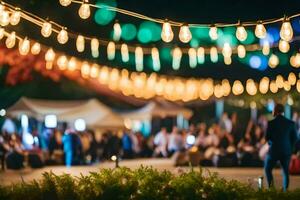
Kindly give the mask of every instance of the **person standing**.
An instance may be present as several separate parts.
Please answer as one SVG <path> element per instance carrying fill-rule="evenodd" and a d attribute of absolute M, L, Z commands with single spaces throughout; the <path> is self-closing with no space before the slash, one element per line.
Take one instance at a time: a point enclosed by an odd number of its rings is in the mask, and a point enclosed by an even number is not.
<path fill-rule="evenodd" d="M 273 178 L 272 171 L 278 161 L 280 162 L 283 173 L 283 190 L 286 191 L 289 185 L 289 166 L 291 155 L 293 151 L 293 148 L 297 139 L 297 135 L 295 123 L 288 119 L 283 116 L 284 112 L 284 106 L 281 104 L 277 104 L 274 109 L 273 114 L 275 118 L 273 120 L 269 121 L 267 129 L 265 138 L 269 145 L 269 150 L 265 160 L 265 166 L 264 166 L 268 184 L 269 187 L 273 186 Z"/>

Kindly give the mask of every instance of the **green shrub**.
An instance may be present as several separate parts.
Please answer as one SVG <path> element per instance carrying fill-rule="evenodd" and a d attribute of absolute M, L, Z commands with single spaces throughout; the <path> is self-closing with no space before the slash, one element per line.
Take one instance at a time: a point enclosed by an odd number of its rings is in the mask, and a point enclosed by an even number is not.
<path fill-rule="evenodd" d="M 58 176 L 51 172 L 43 174 L 43 177 L 40 181 L 24 182 L 7 186 L 0 186 L 0 200 L 64 200 L 119 200 L 125 200 L 129 199 L 134 200 L 186 200 L 203 199 L 222 200 L 247 199 L 251 200 L 258 199 L 282 200 L 300 199 L 300 189 L 287 192 L 282 192 L 274 189 L 268 190 L 257 190 L 248 184 L 244 184 L 234 180 L 230 181 L 220 178 L 216 173 L 209 173 L 204 177 L 202 169 L 195 171 L 182 172 L 176 175 L 168 171 L 159 171 L 150 167 L 142 167 L 136 170 L 132 170 L 127 168 L 107 169 L 103 169 L 96 173 L 92 172 L 86 176 L 82 175 L 75 177 L 65 174 Z"/>

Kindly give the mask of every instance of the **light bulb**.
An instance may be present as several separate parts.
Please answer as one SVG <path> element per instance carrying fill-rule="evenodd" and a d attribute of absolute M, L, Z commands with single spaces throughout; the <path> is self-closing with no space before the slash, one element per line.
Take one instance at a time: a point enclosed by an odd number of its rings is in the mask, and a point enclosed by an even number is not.
<path fill-rule="evenodd" d="M 279 43 L 279 50 L 283 53 L 287 53 L 289 51 L 290 47 L 290 46 L 288 42 L 284 40 L 280 40 Z"/>
<path fill-rule="evenodd" d="M 246 90 L 248 94 L 252 96 L 256 94 L 257 92 L 257 88 L 255 82 L 254 83 L 253 79 L 248 79 L 246 83 Z"/>
<path fill-rule="evenodd" d="M 122 61 L 124 62 L 128 62 L 129 60 L 129 52 L 127 44 L 122 44 L 121 47 L 121 53 Z"/>
<path fill-rule="evenodd" d="M 93 64 L 91 68 L 90 69 L 90 77 L 93 78 L 97 78 L 99 74 L 99 66 L 97 64 Z"/>
<path fill-rule="evenodd" d="M 91 52 L 93 57 L 95 58 L 99 57 L 99 40 L 95 38 L 92 38 L 91 43 Z"/>
<path fill-rule="evenodd" d="M 199 64 L 203 64 L 205 61 L 205 49 L 203 47 L 199 47 L 197 50 L 197 60 Z"/>
<path fill-rule="evenodd" d="M 291 85 L 295 85 L 297 80 L 297 79 L 296 75 L 292 72 L 290 73 L 289 74 L 288 79 L 288 83 Z"/>
<path fill-rule="evenodd" d="M 68 67 L 68 70 L 72 71 L 76 70 L 77 66 L 77 62 L 75 58 L 73 57 L 71 57 L 68 62 L 67 69 Z"/>
<path fill-rule="evenodd" d="M 69 38 L 68 37 L 68 33 L 64 27 L 58 34 L 57 37 L 57 39 L 60 44 L 64 44 L 67 43 L 67 42 Z"/>
<path fill-rule="evenodd" d="M 246 50 L 244 46 L 242 45 L 238 45 L 237 50 L 239 59 L 240 58 L 244 58 L 246 55 Z"/>
<path fill-rule="evenodd" d="M 173 57 L 172 66 L 174 70 L 178 70 L 179 69 L 182 56 L 182 52 L 180 48 L 178 47 L 176 47 L 175 50 L 174 48 L 172 53 Z"/>
<path fill-rule="evenodd" d="M 26 37 L 24 40 L 20 40 L 19 45 L 19 53 L 22 55 L 27 55 L 29 53 L 30 49 L 30 42 Z"/>
<path fill-rule="evenodd" d="M 191 47 L 188 51 L 189 59 L 189 64 L 191 68 L 195 68 L 197 65 L 197 53 L 196 49 L 192 48 Z"/>
<path fill-rule="evenodd" d="M 49 48 L 45 55 L 45 60 L 48 62 L 53 62 L 55 58 L 55 53 L 51 47 L 50 50 Z"/>
<path fill-rule="evenodd" d="M 215 63 L 218 62 L 218 51 L 216 47 L 211 47 L 210 52 L 210 56 L 211 62 Z"/>
<path fill-rule="evenodd" d="M 16 10 L 12 12 L 10 19 L 10 24 L 12 25 L 16 25 L 20 22 L 21 16 L 21 12 L 18 10 Z"/>
<path fill-rule="evenodd" d="M 295 67 L 298 67 L 296 68 L 300 67 L 300 53 L 297 53 L 295 56 Z"/>
<path fill-rule="evenodd" d="M 255 32 L 256 37 L 262 39 L 266 37 L 267 33 L 265 27 L 262 23 L 259 23 L 256 25 Z"/>
<path fill-rule="evenodd" d="M 270 51 L 270 46 L 268 41 L 266 39 L 263 43 L 262 53 L 265 55 L 269 55 Z"/>
<path fill-rule="evenodd" d="M 222 51 L 223 56 L 229 58 L 227 57 L 231 57 L 232 53 L 232 49 L 229 43 L 225 42 L 227 43 L 224 43 L 224 45 Z"/>
<path fill-rule="evenodd" d="M 81 68 L 81 74 L 83 78 L 88 78 L 88 77 L 90 73 L 90 66 L 87 62 L 83 62 Z"/>
<path fill-rule="evenodd" d="M 13 48 L 15 46 L 16 40 L 16 36 L 15 32 L 12 32 L 7 38 L 5 42 L 7 48 Z"/>
<path fill-rule="evenodd" d="M 278 88 L 283 88 L 284 86 L 284 79 L 281 75 L 277 75 L 275 82 Z"/>
<path fill-rule="evenodd" d="M 160 62 L 159 53 L 158 49 L 155 47 L 151 49 L 151 54 L 152 58 L 153 66 L 154 71 L 159 71 L 161 66 Z"/>
<path fill-rule="evenodd" d="M 143 69 L 143 49 L 140 47 L 136 47 L 135 52 L 135 56 L 136 70 L 138 71 L 142 71 Z"/>
<path fill-rule="evenodd" d="M 270 86 L 270 91 L 273 93 L 277 93 L 278 92 L 278 88 L 276 83 L 273 79 L 273 81 L 271 81 Z"/>
<path fill-rule="evenodd" d="M 179 38 L 181 42 L 186 43 L 187 43 L 192 39 L 192 35 L 191 33 L 188 25 L 184 25 L 182 26 L 181 26 L 179 34 Z"/>
<path fill-rule="evenodd" d="M 113 27 L 114 31 L 113 32 L 113 40 L 115 41 L 119 41 L 121 37 L 122 30 L 120 24 L 116 22 Z"/>
<path fill-rule="evenodd" d="M 218 38 L 218 32 L 216 31 L 218 31 L 216 26 L 212 26 L 211 28 L 210 26 L 209 35 L 212 40 L 217 40 Z"/>
<path fill-rule="evenodd" d="M 64 55 L 60 56 L 57 60 L 57 64 L 60 70 L 65 70 L 66 69 L 68 64 L 68 60 L 66 56 Z"/>
<path fill-rule="evenodd" d="M 232 62 L 232 61 L 231 57 L 224 57 L 224 62 L 226 65 L 230 65 Z"/>
<path fill-rule="evenodd" d="M 4 36 L 5 31 L 4 28 L 0 27 L 0 41 Z"/>
<path fill-rule="evenodd" d="M 281 39 L 288 42 L 292 40 L 293 36 L 293 31 L 290 21 L 284 21 L 281 27 L 280 31 L 280 35 Z"/>
<path fill-rule="evenodd" d="M 38 55 L 40 53 L 41 49 L 41 45 L 37 42 L 36 42 L 32 45 L 31 49 L 31 53 L 34 55 Z"/>
<path fill-rule="evenodd" d="M 113 42 L 109 42 L 107 48 L 107 56 L 108 60 L 113 60 L 115 57 L 115 43 Z"/>
<path fill-rule="evenodd" d="M 269 85 L 270 81 L 268 77 L 263 77 L 260 81 L 259 85 L 259 89 L 260 93 L 265 94 L 267 93 L 269 89 Z"/>
<path fill-rule="evenodd" d="M 234 81 L 232 88 L 232 91 L 234 95 L 239 95 L 243 93 L 244 92 L 244 88 L 242 84 L 239 80 L 235 80 L 237 81 Z"/>
<path fill-rule="evenodd" d="M 279 59 L 278 56 L 277 56 L 274 54 L 272 54 L 269 59 L 268 63 L 271 68 L 275 68 L 279 63 Z"/>
<path fill-rule="evenodd" d="M 10 22 L 9 12 L 5 10 L 2 10 L 0 13 L 0 25 L 3 26 L 7 26 Z"/>
<path fill-rule="evenodd" d="M 83 19 L 85 19 L 89 18 L 91 13 L 89 4 L 85 2 L 83 2 L 79 9 L 78 14 L 79 12 L 79 16 Z"/>
<path fill-rule="evenodd" d="M 300 93 L 300 80 L 297 81 L 297 86 L 296 87 L 298 92 Z"/>
<path fill-rule="evenodd" d="M 47 38 L 48 36 L 49 38 L 52 32 L 52 27 L 51 23 L 47 22 L 44 22 L 42 26 L 41 33 L 43 36 Z"/>
<path fill-rule="evenodd" d="M 82 35 L 78 35 L 78 36 L 76 40 L 76 48 L 78 52 L 83 52 L 85 48 L 85 39 Z"/>
<path fill-rule="evenodd" d="M 169 22 L 164 22 L 162 28 L 161 37 L 164 42 L 168 42 L 167 43 L 172 41 L 174 37 L 174 32 L 173 34 L 172 28 Z"/>
<path fill-rule="evenodd" d="M 240 41 L 245 41 L 247 38 L 247 32 L 245 28 L 241 25 L 237 27 L 236 34 L 236 38 Z"/>
<path fill-rule="evenodd" d="M 59 1 L 61 5 L 67 7 L 65 6 L 69 6 L 72 2 L 72 0 L 59 0 Z"/>

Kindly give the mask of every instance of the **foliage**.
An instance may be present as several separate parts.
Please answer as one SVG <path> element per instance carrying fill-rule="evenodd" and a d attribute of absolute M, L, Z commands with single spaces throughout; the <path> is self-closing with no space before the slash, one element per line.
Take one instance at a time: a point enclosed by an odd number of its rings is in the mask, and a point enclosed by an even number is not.
<path fill-rule="evenodd" d="M 24 182 L 7 186 L 0 186 L 0 200 L 20 200 L 24 199 L 31 200 L 59 200 L 63 199 L 72 200 L 100 200 L 105 199 L 124 200 L 128 199 L 137 200 L 150 200 L 154 199 L 158 200 L 162 199 L 178 200 L 185 199 L 189 200 L 200 199 L 218 199 L 222 200 L 241 199 L 270 199 L 274 200 L 279 199 L 300 199 L 300 189 L 287 192 L 282 192 L 274 189 L 268 190 L 264 189 L 260 190 L 256 190 L 252 186 L 238 182 L 233 180 L 229 181 L 219 177 L 217 174 L 208 172 L 204 173 L 202 169 L 198 170 L 191 170 L 187 172 L 182 170 L 175 174 L 168 171 L 159 171 L 150 167 L 143 167 L 133 170 L 127 168 L 107 169 L 102 169 L 98 172 L 91 172 L 89 175 L 76 177 L 66 174 L 58 176 L 51 172 L 44 173 L 42 179 L 38 181 Z"/>

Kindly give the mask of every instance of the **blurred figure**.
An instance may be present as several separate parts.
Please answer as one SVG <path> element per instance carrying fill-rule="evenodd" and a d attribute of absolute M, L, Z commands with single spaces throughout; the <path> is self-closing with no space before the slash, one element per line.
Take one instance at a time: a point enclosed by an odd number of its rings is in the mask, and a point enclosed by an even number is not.
<path fill-rule="evenodd" d="M 227 132 L 227 133 L 231 133 L 232 129 L 232 123 L 228 116 L 228 115 L 225 111 L 222 115 L 222 116 L 219 123 L 221 130 L 223 130 Z"/>
<path fill-rule="evenodd" d="M 274 109 L 273 114 L 275 118 L 273 120 L 269 121 L 267 130 L 266 135 L 266 140 L 269 144 L 269 151 L 265 161 L 265 171 L 269 187 L 273 186 L 273 178 L 272 171 L 278 161 L 280 161 L 283 173 L 283 190 L 286 191 L 289 185 L 289 166 L 292 152 L 297 139 L 297 135 L 295 123 L 288 119 L 284 117 L 284 106 L 281 104 L 277 104 Z"/>
<path fill-rule="evenodd" d="M 11 117 L 7 115 L 7 117 L 6 117 L 1 129 L 1 131 L 4 133 L 5 132 L 9 134 L 13 134 L 17 132 L 17 130 L 16 126 L 14 122 L 11 118 Z"/>
<path fill-rule="evenodd" d="M 81 156 L 82 151 L 82 147 L 81 142 L 79 137 L 74 130 L 68 129 L 67 129 L 62 139 L 63 143 L 64 150 L 65 156 L 65 163 L 67 167 L 70 167 L 75 164 L 79 164 Z"/>
<path fill-rule="evenodd" d="M 130 133 L 124 132 L 122 138 L 122 142 L 123 154 L 123 158 L 127 158 L 128 159 L 133 158 L 133 145 L 131 137 L 129 134 Z"/>
<path fill-rule="evenodd" d="M 108 152 L 108 159 L 109 159 L 114 155 L 118 156 L 120 155 L 120 151 L 122 143 L 121 138 L 120 139 L 117 133 L 118 132 L 114 132 L 108 135 L 107 145 L 106 143 L 106 148 Z"/>
<path fill-rule="evenodd" d="M 61 132 L 57 130 L 56 130 L 53 132 L 55 133 L 50 136 L 48 151 L 49 149 L 49 153 L 51 160 L 52 160 L 58 163 L 60 163 L 63 155 L 63 151 L 62 136 Z"/>
<path fill-rule="evenodd" d="M 237 145 L 239 143 L 243 136 L 243 133 L 242 129 L 241 124 L 238 119 L 238 116 L 236 112 L 234 112 L 231 116 L 231 120 L 232 126 L 231 135 L 233 136 L 234 140 L 234 144 Z"/>
<path fill-rule="evenodd" d="M 167 131 L 165 127 L 162 127 L 160 132 L 157 133 L 154 139 L 154 145 L 156 146 L 154 150 L 154 155 L 155 157 L 160 156 L 167 157 L 168 155 L 167 151 L 168 137 Z"/>
<path fill-rule="evenodd" d="M 3 133 L 3 135 L 0 135 L 0 156 L 1 166 L 1 170 L 3 170 L 4 172 L 5 168 L 5 161 L 6 155 L 9 150 L 9 145 L 4 136 L 2 136 L 7 134 Z"/>
<path fill-rule="evenodd" d="M 206 137 L 207 139 L 206 124 L 204 123 L 200 123 L 199 126 L 199 130 L 198 135 L 196 139 L 195 146 L 197 146 L 197 147 L 201 149 L 199 150 L 204 150 L 206 147 Z"/>
<path fill-rule="evenodd" d="M 175 152 L 180 151 L 183 147 L 183 141 L 182 137 L 179 132 L 177 127 L 175 126 L 174 126 L 171 133 L 168 138 L 168 150 L 169 156 L 172 156 Z"/>

